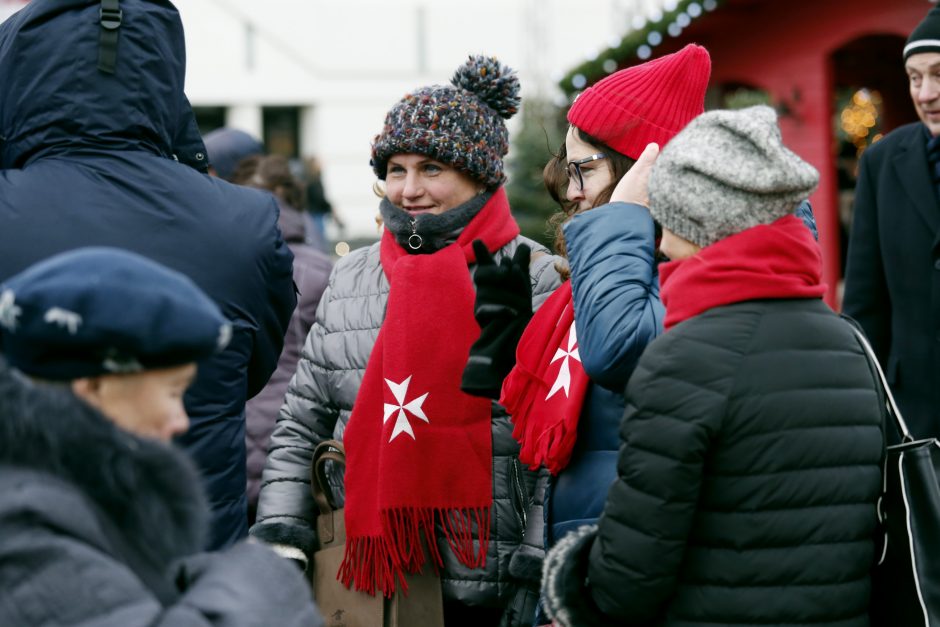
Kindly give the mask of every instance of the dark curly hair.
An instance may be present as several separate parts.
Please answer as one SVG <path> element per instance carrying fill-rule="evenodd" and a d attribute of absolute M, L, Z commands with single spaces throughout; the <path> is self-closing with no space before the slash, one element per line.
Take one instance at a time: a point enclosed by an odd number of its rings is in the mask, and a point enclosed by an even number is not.
<path fill-rule="evenodd" d="M 302 184 L 291 172 L 288 160 L 280 155 L 253 155 L 243 159 L 238 163 L 232 176 L 232 182 L 236 184 L 264 189 L 272 192 L 289 206 L 299 211 L 304 211 L 306 203 L 306 192 Z"/>
<path fill-rule="evenodd" d="M 562 209 L 549 218 L 549 225 L 555 229 L 554 246 L 557 253 L 563 257 L 567 258 L 566 244 L 561 226 L 579 211 L 577 205 L 566 198 L 566 191 L 568 184 L 566 145 L 563 141 L 558 151 L 543 169 L 543 181 L 548 192 Z M 576 127 L 571 127 L 580 140 L 590 145 L 598 151 L 606 154 L 607 158 L 604 162 L 612 169 L 612 181 L 598 196 L 592 208 L 605 204 L 610 201 L 611 196 L 618 182 L 635 163 L 635 160 L 618 152 L 594 137 Z M 557 267 L 564 280 L 570 278 L 570 270 L 566 267 Z"/>

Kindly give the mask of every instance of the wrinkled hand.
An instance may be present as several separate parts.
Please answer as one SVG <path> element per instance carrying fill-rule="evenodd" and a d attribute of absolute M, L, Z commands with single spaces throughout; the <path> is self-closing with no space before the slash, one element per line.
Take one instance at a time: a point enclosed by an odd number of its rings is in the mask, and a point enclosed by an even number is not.
<path fill-rule="evenodd" d="M 648 189 L 648 184 L 651 171 L 659 155 L 660 150 L 658 144 L 650 143 L 646 147 L 634 165 L 621 179 L 617 184 L 611 196 L 611 202 L 623 202 L 641 205 L 645 207 L 649 206 Z"/>
<path fill-rule="evenodd" d="M 497 264 L 481 240 L 474 240 L 473 245 L 477 266 L 473 279 L 477 290 L 474 308 L 474 315 L 481 329 L 481 335 L 470 348 L 468 363 L 464 370 L 461 388 L 465 393 L 492 398 L 498 398 L 503 380 L 515 363 L 515 352 L 518 341 L 532 315 L 529 267 L 531 252 L 530 248 L 522 243 L 512 257 L 504 257 Z"/>

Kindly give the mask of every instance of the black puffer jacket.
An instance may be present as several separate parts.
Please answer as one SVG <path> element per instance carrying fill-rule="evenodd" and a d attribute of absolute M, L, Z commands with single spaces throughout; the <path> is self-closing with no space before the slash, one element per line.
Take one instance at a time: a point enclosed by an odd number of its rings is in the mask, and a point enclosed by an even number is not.
<path fill-rule="evenodd" d="M 628 386 L 617 481 L 612 488 L 597 531 L 587 527 L 549 558 L 546 583 L 559 625 L 646 624 L 675 626 L 762 625 L 867 626 L 867 614 L 883 441 L 880 405 L 872 372 L 851 328 L 818 299 L 749 301 L 713 308 L 676 326 L 649 346 Z M 590 580 L 590 594 L 582 590 L 585 574 Z"/>
<path fill-rule="evenodd" d="M 207 531 L 208 514 L 196 473 L 183 454 L 161 443 L 139 438 L 121 430 L 63 388 L 32 385 L 13 376 L 0 362 L 0 626 L 93 625 L 97 627 L 186 627 L 276 625 L 314 627 L 323 625 L 310 598 L 309 588 L 294 566 L 265 547 L 243 542 L 221 553 L 199 554 Z"/>

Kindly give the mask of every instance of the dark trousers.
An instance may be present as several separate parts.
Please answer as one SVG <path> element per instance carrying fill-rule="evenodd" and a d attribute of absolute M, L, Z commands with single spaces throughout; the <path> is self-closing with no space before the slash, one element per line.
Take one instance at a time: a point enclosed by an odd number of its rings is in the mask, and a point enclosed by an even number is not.
<path fill-rule="evenodd" d="M 444 627 L 498 627 L 503 611 L 499 608 L 468 606 L 455 601 L 444 600 Z"/>

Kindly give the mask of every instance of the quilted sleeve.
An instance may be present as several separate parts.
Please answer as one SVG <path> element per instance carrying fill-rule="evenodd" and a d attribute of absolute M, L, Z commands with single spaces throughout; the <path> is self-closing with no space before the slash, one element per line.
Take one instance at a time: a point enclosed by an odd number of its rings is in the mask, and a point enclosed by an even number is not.
<path fill-rule="evenodd" d="M 297 544 L 297 530 L 289 530 L 293 525 L 310 530 L 315 514 L 315 507 L 310 491 L 310 467 L 313 451 L 318 443 L 331 437 L 340 412 L 331 399 L 330 372 L 324 352 L 324 318 L 329 317 L 332 300 L 332 286 L 328 286 L 321 299 L 316 322 L 308 334 L 296 372 L 291 380 L 271 438 L 259 498 L 257 523 L 251 530 L 252 535 L 272 544 Z"/>
<path fill-rule="evenodd" d="M 662 332 L 664 312 L 659 293 L 659 282 L 654 258 L 655 246 L 653 221 L 646 207 L 623 203 L 611 203 L 575 216 L 564 228 L 572 278 L 572 289 L 580 356 L 584 367 L 591 380 L 617 392 L 622 392 L 640 356 L 647 345 Z"/>

